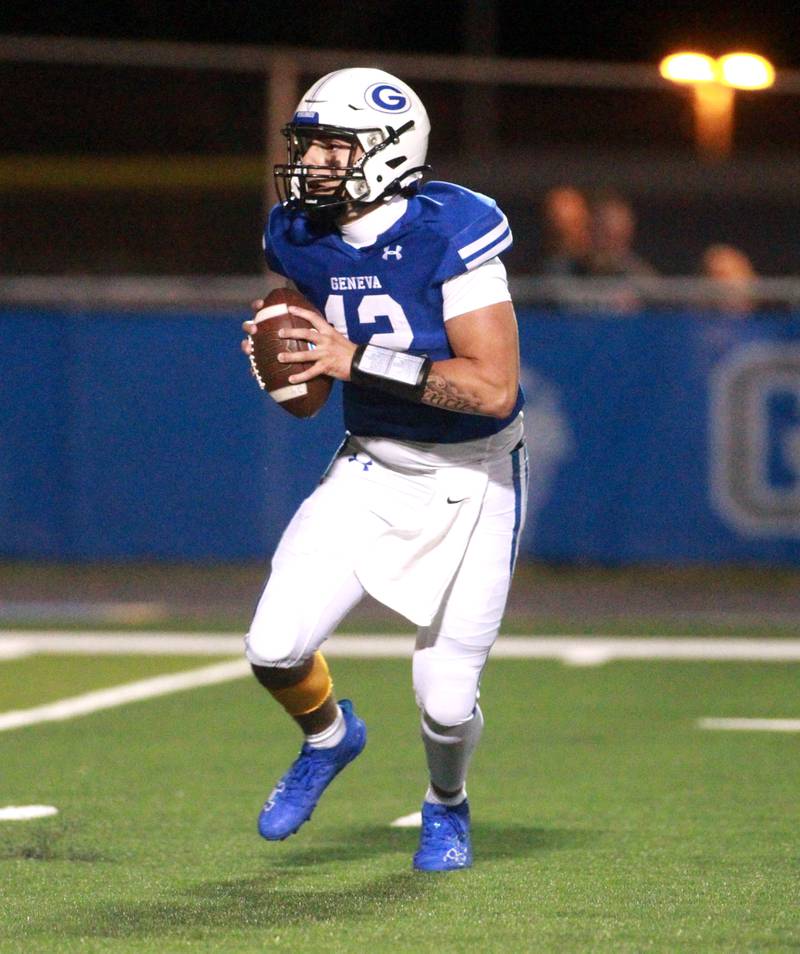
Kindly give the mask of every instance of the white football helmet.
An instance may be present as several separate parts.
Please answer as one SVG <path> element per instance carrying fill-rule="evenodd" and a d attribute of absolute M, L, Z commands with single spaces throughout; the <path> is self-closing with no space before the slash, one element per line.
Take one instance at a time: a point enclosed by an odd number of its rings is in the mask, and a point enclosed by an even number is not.
<path fill-rule="evenodd" d="M 350 203 L 370 203 L 391 197 L 416 181 L 428 167 L 425 163 L 430 125 L 424 105 L 409 86 L 389 73 L 374 68 L 347 68 L 330 73 L 318 80 L 302 97 L 291 122 L 282 131 L 287 140 L 288 154 L 287 163 L 274 166 L 274 175 L 279 198 L 285 207 L 311 213 L 335 212 Z M 303 161 L 311 142 L 325 137 L 334 137 L 350 143 L 350 157 L 345 167 L 310 166 Z M 323 194 L 307 187 L 309 177 L 323 177 L 327 171 L 340 184 Z"/>

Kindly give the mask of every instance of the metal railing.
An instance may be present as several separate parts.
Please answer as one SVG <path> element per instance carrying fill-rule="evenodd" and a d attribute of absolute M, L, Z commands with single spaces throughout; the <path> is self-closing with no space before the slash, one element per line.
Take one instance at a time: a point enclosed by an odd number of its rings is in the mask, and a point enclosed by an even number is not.
<path fill-rule="evenodd" d="M 473 84 L 481 87 L 504 86 L 598 90 L 659 91 L 683 98 L 687 91 L 661 77 L 655 64 L 489 57 L 461 55 L 376 52 L 372 50 L 328 50 L 275 46 L 228 45 L 16 35 L 0 35 L 0 63 L 26 63 L 182 70 L 210 70 L 262 76 L 265 82 L 263 152 L 270 162 L 280 160 L 286 147 L 279 131 L 298 101 L 303 74 L 320 74 L 342 67 L 367 64 L 378 66 L 414 82 Z M 759 94 L 800 95 L 800 70 L 779 69 L 773 86 Z M 470 114 L 479 107 L 465 103 L 464 122 L 478 121 L 484 136 L 491 136 L 491 117 Z"/>
<path fill-rule="evenodd" d="M 0 36 L 0 63 L 30 63 L 123 68 L 221 71 L 264 78 L 263 142 L 253 155 L 123 155 L 43 155 L 13 154 L 0 156 L 0 192 L 15 195 L 57 192 L 71 193 L 132 190 L 201 192 L 219 189 L 265 190 L 264 207 L 274 202 L 266 157 L 283 157 L 280 124 L 296 105 L 302 75 L 363 63 L 377 64 L 416 82 L 534 87 L 661 91 L 680 98 L 682 91 L 659 76 L 654 64 L 622 64 L 358 51 L 26 36 Z M 724 174 L 685 155 L 651 155 L 644 149 L 597 147 L 590 153 L 551 146 L 513 148 L 502 152 L 502 180 L 516 183 L 517 196 L 535 201 L 546 186 L 566 181 L 587 189 L 598 181 L 630 191 L 637 196 L 670 196 L 677 189 L 705 199 L 734 194 L 743 199 L 795 195 L 800 163 L 792 154 L 745 154 L 726 164 Z M 42 303 L 85 307 L 99 303 L 125 307 L 236 307 L 269 284 L 269 277 L 253 275 L 226 277 L 192 276 L 41 277 L 0 275 L 0 302 L 11 304 Z M 566 281 L 521 275 L 514 280 L 515 299 L 522 304 L 543 304 L 579 310 L 620 310 L 620 284 L 614 280 Z M 692 276 L 636 280 L 631 294 L 650 306 L 667 308 L 724 304 L 730 291 Z M 437 177 L 469 182 L 469 186 L 491 192 L 498 174 L 498 164 L 477 162 L 467 151 L 454 151 L 437 164 Z M 800 282 L 790 278 L 763 278 L 741 293 L 765 308 L 800 306 Z M 779 70 L 775 85 L 764 94 L 800 95 L 800 70 Z M 20 268 L 35 270 L 39 266 L 29 258 Z"/>
<path fill-rule="evenodd" d="M 490 57 L 450 54 L 399 53 L 370 50 L 317 49 L 281 46 L 227 45 L 157 41 L 139 41 L 20 35 L 0 35 L 0 62 L 25 62 L 217 70 L 244 73 L 270 73 L 287 68 L 314 73 L 373 62 L 408 79 L 488 85 L 511 85 L 627 89 L 667 89 L 676 87 L 660 76 L 655 65 L 647 63 L 632 64 L 592 61 Z M 765 92 L 785 94 L 800 94 L 800 70 L 779 69 L 774 86 Z"/>

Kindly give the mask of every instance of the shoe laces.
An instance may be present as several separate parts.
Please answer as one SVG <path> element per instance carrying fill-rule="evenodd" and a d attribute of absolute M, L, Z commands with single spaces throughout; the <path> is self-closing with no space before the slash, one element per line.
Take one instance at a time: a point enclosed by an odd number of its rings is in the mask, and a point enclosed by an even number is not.
<path fill-rule="evenodd" d="M 319 770 L 327 767 L 327 760 L 309 746 L 304 745 L 300 755 L 295 761 L 283 780 L 285 787 L 284 791 L 288 793 L 295 791 L 309 791 L 313 788 L 318 776 L 322 774 Z"/>
<path fill-rule="evenodd" d="M 442 811 L 427 815 L 424 821 L 424 830 L 425 840 L 431 843 L 437 843 L 446 844 L 454 838 L 461 840 L 465 832 L 465 824 L 461 817 L 454 812 Z"/>

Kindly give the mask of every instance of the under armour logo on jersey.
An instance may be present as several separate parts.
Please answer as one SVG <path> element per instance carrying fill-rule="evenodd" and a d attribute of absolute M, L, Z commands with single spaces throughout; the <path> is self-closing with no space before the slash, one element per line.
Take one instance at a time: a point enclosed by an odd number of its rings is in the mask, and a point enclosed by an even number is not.
<path fill-rule="evenodd" d="M 388 246 L 384 247 L 382 257 L 383 260 L 388 261 L 390 256 L 394 256 L 397 261 L 403 258 L 401 252 L 402 246 L 398 244 L 393 249 Z"/>
<path fill-rule="evenodd" d="M 362 471 L 368 471 L 373 462 L 366 454 L 362 454 L 357 452 L 348 458 L 348 462 L 356 462 L 362 465 Z"/>

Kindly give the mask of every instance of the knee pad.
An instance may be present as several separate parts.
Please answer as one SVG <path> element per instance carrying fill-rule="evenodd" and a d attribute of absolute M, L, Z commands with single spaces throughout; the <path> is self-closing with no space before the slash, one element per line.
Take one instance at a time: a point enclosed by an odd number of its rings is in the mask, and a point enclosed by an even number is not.
<path fill-rule="evenodd" d="M 451 697 L 445 692 L 431 694 L 420 707 L 431 726 L 452 727 L 461 725 L 471 720 L 476 707 L 476 697 L 474 693 L 457 697 Z"/>
<path fill-rule="evenodd" d="M 421 716 L 421 731 L 424 739 L 426 737 L 434 742 L 445 745 L 462 743 L 466 740 L 477 742 L 483 730 L 484 724 L 484 718 L 480 706 L 476 704 L 469 718 L 460 723 L 452 725 L 447 725 L 436 722 L 427 711 L 423 710 Z"/>
<path fill-rule="evenodd" d="M 415 652 L 413 660 L 413 682 L 417 704 L 433 723 L 443 726 L 454 726 L 470 721 L 476 708 L 480 670 L 456 658 L 441 658 L 436 655 L 435 648 Z"/>
<path fill-rule="evenodd" d="M 278 626 L 268 629 L 251 629 L 245 639 L 245 655 L 250 663 L 257 666 L 276 668 L 291 668 L 303 662 L 303 650 L 305 646 L 300 645 L 295 633 L 289 628 Z"/>

